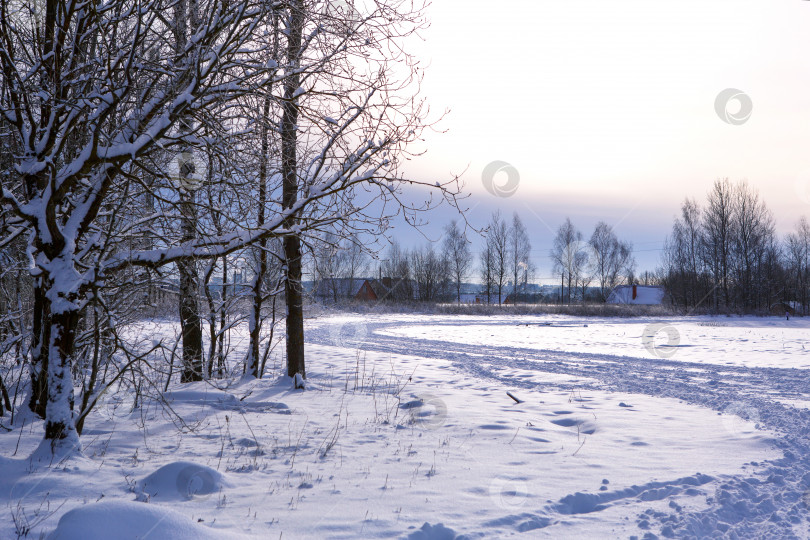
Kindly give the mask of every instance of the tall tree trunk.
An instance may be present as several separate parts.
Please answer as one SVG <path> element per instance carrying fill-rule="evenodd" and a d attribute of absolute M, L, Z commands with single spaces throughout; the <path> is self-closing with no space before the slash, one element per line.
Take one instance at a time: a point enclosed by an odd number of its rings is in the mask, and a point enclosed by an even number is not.
<path fill-rule="evenodd" d="M 199 314 L 197 297 L 199 290 L 196 263 L 193 259 L 184 259 L 177 263 L 180 276 L 179 309 L 183 340 L 183 369 L 181 375 L 181 382 L 201 381 L 203 377 L 203 348 L 202 323 Z M 181 243 L 190 242 L 195 238 L 197 218 L 196 208 L 195 185 L 191 177 L 196 171 L 193 155 L 182 154 L 178 166 L 181 221 Z M 175 6 L 175 39 L 176 53 L 181 56 L 186 47 L 189 21 L 193 31 L 196 27 L 195 22 L 196 3 L 192 0 L 179 0 Z M 188 119 L 179 123 L 181 132 L 191 132 Z"/>
<path fill-rule="evenodd" d="M 73 243 L 73 249 L 68 248 L 68 243 L 56 223 L 57 218 L 50 209 L 45 209 L 46 223 L 39 225 L 48 228 L 48 234 L 38 229 L 34 249 L 34 260 L 38 262 L 41 257 L 52 263 L 58 258 L 62 260 L 56 271 L 60 273 L 57 287 L 52 275 L 45 271 L 46 266 L 40 266 L 40 274 L 37 279 L 40 309 L 36 310 L 40 319 L 38 351 L 40 373 L 37 383 L 40 391 L 47 395 L 45 410 L 45 436 L 42 445 L 48 445 L 54 456 L 81 451 L 73 410 L 74 398 L 72 366 L 75 343 L 75 336 L 80 314 L 78 300 L 79 293 L 75 288 L 77 273 L 72 260 L 77 238 L 68 239 Z M 58 38 L 56 21 L 59 4 L 56 0 L 46 0 L 45 5 L 44 43 L 46 80 L 42 81 L 43 91 L 52 89 L 58 78 L 57 54 L 53 54 Z M 45 172 L 37 175 L 29 175 L 24 181 L 31 198 L 42 192 L 52 179 Z M 41 118 L 47 118 L 51 115 L 50 102 L 45 99 L 45 105 L 41 111 Z M 50 243 L 43 242 L 46 237 L 50 239 Z"/>
<path fill-rule="evenodd" d="M 569 271 L 568 278 L 568 293 L 567 291 L 568 297 L 568 305 L 572 304 L 571 303 L 571 299 L 572 279 L 572 275 Z"/>
<path fill-rule="evenodd" d="M 277 295 L 274 294 L 271 302 L 271 322 L 270 331 L 267 344 L 264 352 L 262 358 L 259 372 L 259 376 L 263 377 L 265 373 L 267 360 L 273 347 L 273 342 L 276 319 L 276 307 Z"/>
<path fill-rule="evenodd" d="M 80 312 L 65 299 L 61 299 L 60 303 L 66 305 L 61 309 L 51 313 L 51 326 L 49 350 L 48 383 L 47 381 L 48 397 L 45 431 L 45 439 L 54 455 L 61 455 L 73 452 L 80 452 L 81 448 L 73 414 L 74 400 L 74 393 L 72 379 L 72 366 L 76 331 Z"/>
<path fill-rule="evenodd" d="M 46 411 L 48 391 L 47 384 L 48 379 L 49 349 L 51 325 L 49 303 L 44 293 L 42 277 L 38 277 L 34 289 L 33 323 L 32 334 L 31 383 L 32 391 L 29 403 L 29 408 L 40 417 L 44 419 L 46 415 Z"/>
<path fill-rule="evenodd" d="M 0 377 L 0 416 L 5 415 L 6 410 L 13 413 L 13 410 L 8 391 L 4 383 L 1 374 Z"/>
<path fill-rule="evenodd" d="M 225 338 L 227 331 L 225 326 L 228 324 L 227 309 L 228 264 L 228 257 L 223 257 L 222 282 L 222 292 L 220 310 L 220 325 L 219 342 L 217 354 L 217 377 L 223 377 L 225 370 Z"/>
<path fill-rule="evenodd" d="M 302 378 L 306 378 L 304 350 L 303 307 L 303 293 L 301 281 L 302 273 L 300 240 L 298 236 L 285 237 L 284 246 L 287 268 L 285 288 L 287 307 L 287 317 L 286 321 L 287 339 L 286 345 L 288 365 L 288 376 L 293 377 L 299 373 Z"/>
<path fill-rule="evenodd" d="M 89 380 L 84 386 L 82 390 L 82 400 L 80 406 L 80 416 L 76 423 L 76 429 L 79 436 L 82 433 L 86 416 L 83 416 L 91 402 L 91 398 L 94 394 L 99 373 L 102 350 L 102 337 L 100 329 L 99 307 L 97 303 L 97 296 L 92 303 L 93 315 L 93 335 L 94 345 L 90 376 Z M 98 289 L 93 293 L 99 294 Z"/>
<path fill-rule="evenodd" d="M 300 85 L 300 77 L 297 73 L 301 50 L 304 15 L 302 0 L 292 0 L 289 5 L 289 24 L 287 36 L 287 56 L 288 70 L 292 72 L 285 80 L 285 85 L 281 131 L 282 147 L 282 172 L 283 182 L 282 197 L 283 209 L 291 208 L 297 200 L 298 190 L 297 143 L 297 127 L 299 107 L 296 93 Z M 283 237 L 283 246 L 286 265 L 285 288 L 287 308 L 286 329 L 287 372 L 289 377 L 300 376 L 306 379 L 304 347 L 302 271 L 301 239 L 295 234 Z M 284 224 L 286 229 L 293 228 L 297 220 L 289 217 Z"/>
<path fill-rule="evenodd" d="M 207 359 L 205 363 L 205 370 L 206 378 L 210 379 L 213 375 L 213 368 L 214 360 L 217 355 L 217 314 L 215 301 L 209 285 L 211 276 L 212 276 L 216 265 L 216 258 L 210 264 L 204 275 L 203 284 L 203 289 L 208 307 L 209 345 L 209 350 Z"/>
<path fill-rule="evenodd" d="M 183 349 L 182 353 L 183 365 L 181 376 L 181 383 L 203 380 L 203 363 L 202 354 L 203 350 L 201 321 L 198 313 L 197 296 L 198 291 L 196 269 L 196 264 L 194 260 L 184 260 L 178 263 L 180 274 L 179 309 L 183 341 Z M 194 238 L 188 234 L 189 224 L 189 219 L 183 219 L 183 226 L 184 232 L 182 241 L 188 241 Z"/>
<path fill-rule="evenodd" d="M 203 345 L 202 324 L 198 308 L 198 295 L 199 291 L 197 265 L 194 259 L 189 258 L 180 260 L 177 264 L 180 276 L 179 303 L 179 312 L 183 341 L 183 349 L 182 353 L 183 365 L 181 376 L 181 383 L 203 380 Z M 195 192 L 182 187 L 191 185 L 187 179 L 193 172 L 191 163 L 183 163 L 180 168 L 180 192 L 181 228 L 182 232 L 181 239 L 182 243 L 193 241 L 196 235 L 196 221 Z"/>
<path fill-rule="evenodd" d="M 267 271 L 267 240 L 262 238 L 257 247 L 257 267 L 252 289 L 252 308 L 249 320 L 249 344 L 246 365 L 246 373 L 255 378 L 260 378 L 260 347 L 262 320 L 261 312 L 263 301 L 263 285 Z M 270 107 L 271 103 L 269 93 L 264 99 L 262 115 L 261 142 L 261 151 L 259 173 L 258 213 L 257 226 L 261 228 L 265 223 L 265 209 L 267 198 L 267 165 L 269 158 L 269 143 L 268 139 Z"/>

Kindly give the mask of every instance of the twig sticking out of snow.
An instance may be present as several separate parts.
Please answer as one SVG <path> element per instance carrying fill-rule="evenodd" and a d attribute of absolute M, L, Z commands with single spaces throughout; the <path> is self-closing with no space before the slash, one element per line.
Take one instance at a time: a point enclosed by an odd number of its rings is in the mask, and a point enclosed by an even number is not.
<path fill-rule="evenodd" d="M 510 392 L 508 391 L 505 393 L 511 398 L 518 404 L 524 402 L 518 398 Z"/>

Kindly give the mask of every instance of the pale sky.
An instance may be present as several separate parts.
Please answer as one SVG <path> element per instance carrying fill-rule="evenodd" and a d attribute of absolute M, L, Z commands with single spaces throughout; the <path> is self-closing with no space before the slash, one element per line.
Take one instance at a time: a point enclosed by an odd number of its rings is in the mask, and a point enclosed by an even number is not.
<path fill-rule="evenodd" d="M 441 125 L 448 133 L 428 135 L 426 156 L 413 163 L 407 172 L 417 177 L 442 179 L 465 170 L 470 221 L 482 226 L 496 207 L 508 216 L 517 209 L 529 229 L 540 278 L 551 277 L 547 255 L 555 228 L 569 215 L 587 237 L 599 219 L 614 225 L 618 235 L 635 243 L 640 270 L 657 267 L 660 247 L 684 196 L 703 198 L 715 178 L 746 179 L 758 189 L 775 214 L 778 232 L 789 231 L 801 215 L 810 215 L 810 0 L 550 0 L 485 2 L 470 0 L 436 0 L 427 13 L 432 27 L 410 48 L 428 65 L 423 91 L 435 111 L 452 110 Z M 520 173 L 520 185 L 513 197 L 497 198 L 483 189 L 480 176 L 486 164 L 496 160 L 508 162 Z M 715 112 L 715 97 L 726 88 L 737 88 L 749 96 L 753 105 L 751 117 L 741 125 L 726 124 Z M 432 219 L 437 229 L 449 220 L 449 214 L 436 214 Z M 736 113 L 740 103 L 731 101 L 727 112 Z"/>

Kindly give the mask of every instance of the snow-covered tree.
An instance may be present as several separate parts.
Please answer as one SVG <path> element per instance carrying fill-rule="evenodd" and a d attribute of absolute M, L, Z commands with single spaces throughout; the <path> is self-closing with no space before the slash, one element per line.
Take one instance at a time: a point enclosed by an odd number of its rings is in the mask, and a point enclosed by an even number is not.
<path fill-rule="evenodd" d="M 27 235 L 30 272 L 35 280 L 33 373 L 34 408 L 45 406 L 45 443 L 58 454 L 80 448 L 76 423 L 88 410 L 74 411 L 73 370 L 80 321 L 103 287 L 117 282 L 127 272 L 136 277 L 156 271 L 173 271 L 197 260 L 224 258 L 268 238 L 282 238 L 285 248 L 288 300 L 300 289 L 300 238 L 309 231 L 348 218 L 383 224 L 386 214 L 371 202 L 395 203 L 390 212 L 423 210 L 399 204 L 398 191 L 406 180 L 398 167 L 409 144 L 418 140 L 426 121 L 427 107 L 412 94 L 421 73 L 415 61 L 394 44 L 423 24 L 420 10 L 403 1 L 385 2 L 338 33 L 323 22 L 318 4 L 300 1 L 282 4 L 201 0 L 182 3 L 188 17 L 165 17 L 180 5 L 174 0 L 148 0 L 144 3 L 114 0 L 99 4 L 44 0 L 42 12 L 12 11 L 12 2 L 0 0 L 0 71 L 0 124 L 13 152 L 11 173 L 2 177 L 3 241 Z M 271 165 L 264 218 L 260 223 L 230 209 L 204 208 L 200 198 L 190 196 L 189 183 L 216 182 L 232 201 L 239 201 L 250 173 L 237 168 L 203 177 L 187 166 L 175 176 L 166 165 L 186 153 L 205 155 L 230 166 L 247 147 L 243 136 L 256 126 L 234 106 L 250 96 L 268 96 L 280 122 L 272 136 L 281 139 L 281 162 Z M 193 222 L 184 211 L 203 211 L 222 212 L 219 229 L 197 220 L 197 231 L 175 226 L 176 236 L 160 236 L 158 226 Z M 281 63 L 267 58 L 273 13 L 277 13 L 288 50 Z M 302 333 L 288 347 L 289 373 L 304 375 Z M 203 370 L 196 356 L 183 367 L 196 375 Z M 437 187 L 451 201 L 456 184 Z M 290 311 L 287 323 L 302 329 L 300 317 Z M 84 402 L 92 408 L 99 389 Z M 136 204 L 151 197 L 155 206 Z M 188 38 L 178 47 L 180 33 Z"/>

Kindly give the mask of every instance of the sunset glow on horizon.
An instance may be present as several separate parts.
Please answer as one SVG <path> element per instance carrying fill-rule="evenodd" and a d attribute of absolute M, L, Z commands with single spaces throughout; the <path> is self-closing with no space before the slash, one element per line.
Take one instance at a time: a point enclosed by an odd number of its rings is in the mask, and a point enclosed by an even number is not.
<path fill-rule="evenodd" d="M 507 1 L 499 4 L 442 0 L 428 8 L 430 27 L 415 50 L 427 68 L 422 92 L 434 111 L 451 110 L 439 126 L 448 132 L 426 134 L 426 155 L 414 161 L 407 172 L 417 177 L 445 178 L 462 172 L 469 193 L 470 221 L 483 226 L 494 207 L 508 213 L 517 210 L 526 221 L 543 229 L 527 206 L 554 229 L 566 215 L 579 216 L 584 233 L 599 219 L 611 223 L 639 248 L 657 239 L 660 247 L 685 196 L 701 201 L 715 178 L 745 179 L 756 187 L 773 212 L 779 235 L 791 230 L 801 215 L 810 215 L 810 119 L 810 65 L 805 56 L 810 47 L 810 3 L 797 0 L 726 0 L 669 2 L 642 0 Z M 494 198 L 480 184 L 484 166 L 496 160 L 507 162 L 520 172 L 520 185 L 514 198 Z M 715 111 L 715 98 L 727 88 L 737 88 L 750 97 L 754 109 L 748 120 L 738 126 L 724 122 Z M 639 268 L 653 270 L 657 259 L 639 252 Z M 735 114 L 740 103 L 732 99 L 726 110 Z"/>

